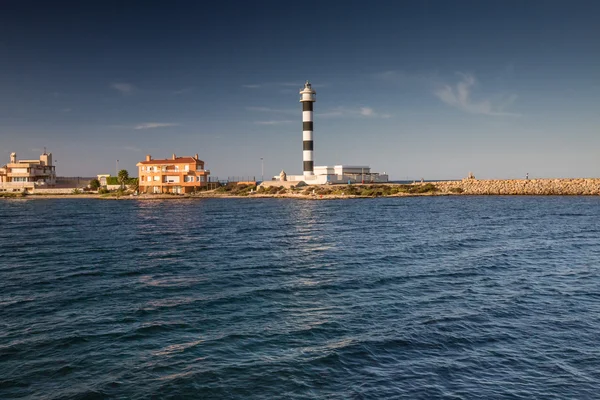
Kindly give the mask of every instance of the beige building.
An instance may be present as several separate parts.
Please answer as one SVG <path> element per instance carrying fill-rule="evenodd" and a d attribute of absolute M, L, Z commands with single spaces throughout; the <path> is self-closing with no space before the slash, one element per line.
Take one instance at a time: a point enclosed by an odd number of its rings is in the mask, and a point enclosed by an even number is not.
<path fill-rule="evenodd" d="M 17 155 L 13 152 L 10 156 L 10 162 L 0 169 L 0 189 L 25 189 L 39 187 L 52 187 L 56 185 L 56 176 L 55 167 L 52 161 L 52 154 L 44 152 L 38 160 L 17 160 Z"/>
<path fill-rule="evenodd" d="M 189 193 L 207 186 L 210 171 L 204 169 L 204 161 L 200 160 L 197 153 L 194 157 L 177 157 L 174 153 L 170 159 L 159 159 L 155 160 L 149 155 L 146 156 L 146 160 L 138 163 L 139 172 L 139 193 L 176 193 L 178 194 Z"/>

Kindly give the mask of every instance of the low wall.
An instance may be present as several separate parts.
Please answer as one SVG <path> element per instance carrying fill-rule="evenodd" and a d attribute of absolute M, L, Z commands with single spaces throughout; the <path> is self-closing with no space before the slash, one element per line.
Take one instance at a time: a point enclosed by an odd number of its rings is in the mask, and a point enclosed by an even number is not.
<path fill-rule="evenodd" d="M 285 188 L 290 188 L 294 186 L 296 186 L 300 184 L 300 186 L 306 186 L 306 183 L 303 181 L 264 181 L 258 186 L 261 187 L 279 187 L 283 186 Z"/>
<path fill-rule="evenodd" d="M 73 194 L 74 188 L 50 188 L 44 189 L 36 188 L 34 189 L 29 189 L 28 192 L 29 193 L 37 195 L 44 195 L 44 194 L 48 195 L 61 194 Z"/>
<path fill-rule="evenodd" d="M 439 188 L 441 192 L 461 192 L 468 195 L 600 195 L 600 178 L 573 178 L 569 179 L 541 179 L 519 180 L 488 180 L 466 179 L 459 181 L 427 182 L 433 184 Z"/>

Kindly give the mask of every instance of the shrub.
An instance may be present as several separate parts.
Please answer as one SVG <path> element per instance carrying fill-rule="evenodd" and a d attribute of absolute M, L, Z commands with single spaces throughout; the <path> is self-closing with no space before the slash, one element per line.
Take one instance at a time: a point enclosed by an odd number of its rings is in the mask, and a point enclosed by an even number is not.
<path fill-rule="evenodd" d="M 458 187 L 453 187 L 448 190 L 452 193 L 456 193 L 459 194 L 464 192 L 464 190 L 462 188 Z"/>
<path fill-rule="evenodd" d="M 410 193 L 425 193 L 438 191 L 438 188 L 434 185 L 430 183 L 428 183 L 424 185 L 419 185 L 413 186 L 413 191 Z"/>
<path fill-rule="evenodd" d="M 98 179 L 92 179 L 89 183 L 89 187 L 93 190 L 98 190 L 100 187 L 100 183 Z"/>
<path fill-rule="evenodd" d="M 76 194 L 74 195 L 80 194 L 82 193 L 80 189 L 76 188 L 72 190 L 72 194 Z"/>
<path fill-rule="evenodd" d="M 25 192 L 14 192 L 16 193 L 8 192 L 3 192 L 5 193 L 0 193 L 0 198 L 15 198 L 27 196 Z"/>

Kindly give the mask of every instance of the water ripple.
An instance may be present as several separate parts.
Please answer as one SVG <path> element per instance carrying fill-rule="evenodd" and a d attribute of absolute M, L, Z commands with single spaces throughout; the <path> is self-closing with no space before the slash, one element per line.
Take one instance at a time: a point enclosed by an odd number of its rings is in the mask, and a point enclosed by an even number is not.
<path fill-rule="evenodd" d="M 317 398 L 340 399 L 595 398 L 600 382 L 600 198 L 589 197 L 496 197 L 400 198 L 318 202 L 269 199 L 135 202 L 104 202 L 89 200 L 0 201 L 0 398 L 45 399 Z"/>

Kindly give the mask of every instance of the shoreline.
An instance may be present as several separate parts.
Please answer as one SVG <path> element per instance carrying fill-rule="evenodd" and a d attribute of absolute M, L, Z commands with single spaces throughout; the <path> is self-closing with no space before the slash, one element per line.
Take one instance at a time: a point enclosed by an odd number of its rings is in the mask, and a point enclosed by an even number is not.
<path fill-rule="evenodd" d="M 190 194 L 158 194 L 124 195 L 91 193 L 87 194 L 55 193 L 0 193 L 0 199 L 30 200 L 51 199 L 87 199 L 110 200 L 136 200 L 145 201 L 220 198 L 279 198 L 307 200 L 359 199 L 368 198 L 391 197 L 446 196 L 471 196 L 475 195 L 494 196 L 600 196 L 600 178 L 563 178 L 561 179 L 490 180 L 465 179 L 458 181 L 445 181 L 404 184 L 387 183 L 383 184 L 363 184 L 304 186 L 299 188 L 279 186 L 258 187 L 247 185 L 229 185 L 214 190 Z"/>

